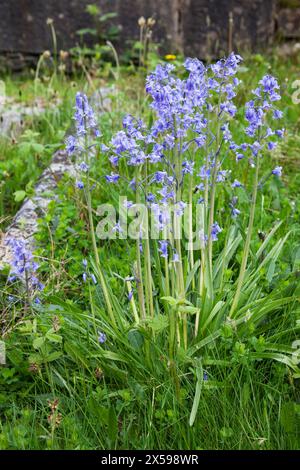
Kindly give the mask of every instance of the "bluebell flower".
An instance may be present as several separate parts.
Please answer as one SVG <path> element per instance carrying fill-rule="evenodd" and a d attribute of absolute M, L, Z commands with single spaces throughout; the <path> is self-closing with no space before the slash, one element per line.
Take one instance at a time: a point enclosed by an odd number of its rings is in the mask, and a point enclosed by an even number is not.
<path fill-rule="evenodd" d="M 275 133 L 269 126 L 266 130 L 266 132 L 264 138 L 267 138 L 274 135 Z"/>
<path fill-rule="evenodd" d="M 113 232 L 117 232 L 119 233 L 123 232 L 123 228 L 121 226 L 120 222 L 118 221 L 114 226 L 112 229 Z"/>
<path fill-rule="evenodd" d="M 175 196 L 175 192 L 172 190 L 170 190 L 168 186 L 165 186 L 159 191 L 158 192 L 162 197 L 161 201 L 164 203 L 168 201 L 169 200 L 174 200 Z"/>
<path fill-rule="evenodd" d="M 284 134 L 285 129 L 284 131 L 284 129 L 279 129 L 275 131 L 275 133 L 278 137 L 283 138 Z"/>
<path fill-rule="evenodd" d="M 200 230 L 198 234 L 199 235 L 199 239 L 202 245 L 205 246 L 207 244 L 208 240 L 208 235 L 205 234 L 203 230 Z"/>
<path fill-rule="evenodd" d="M 159 240 L 159 247 L 158 251 L 161 253 L 161 257 L 166 258 L 168 258 L 168 241 L 164 240 Z"/>
<path fill-rule="evenodd" d="M 195 58 L 187 58 L 184 63 L 184 65 L 185 69 L 194 74 L 196 73 L 201 75 L 205 73 L 206 70 L 204 65 L 203 64 L 199 59 Z"/>
<path fill-rule="evenodd" d="M 77 181 L 76 183 L 76 187 L 81 190 L 84 188 L 84 183 L 81 181 Z"/>
<path fill-rule="evenodd" d="M 134 203 L 131 201 L 126 200 L 123 202 L 123 206 L 127 209 L 129 209 L 134 206 Z"/>
<path fill-rule="evenodd" d="M 113 155 L 109 157 L 109 159 L 110 163 L 114 166 L 117 166 L 119 162 L 119 156 Z"/>
<path fill-rule="evenodd" d="M 235 218 L 242 212 L 240 210 L 236 208 L 236 206 L 238 202 L 238 198 L 237 196 L 233 196 L 229 204 L 229 205 L 231 209 L 231 215 L 234 219 Z"/>
<path fill-rule="evenodd" d="M 160 183 L 164 183 L 167 176 L 168 176 L 166 171 L 158 171 L 156 172 L 155 172 L 152 178 L 151 182 Z"/>
<path fill-rule="evenodd" d="M 117 183 L 120 177 L 120 175 L 112 172 L 110 175 L 106 175 L 105 177 L 108 182 L 113 183 Z"/>
<path fill-rule="evenodd" d="M 69 156 L 73 155 L 76 149 L 76 140 L 74 136 L 68 136 L 66 140 L 66 149 Z"/>
<path fill-rule="evenodd" d="M 109 151 L 109 147 L 106 145 L 102 143 L 100 146 L 101 151 L 104 153 L 105 153 Z"/>
<path fill-rule="evenodd" d="M 273 113 L 273 118 L 276 119 L 281 119 L 283 115 L 283 112 L 277 109 L 275 109 Z"/>
<path fill-rule="evenodd" d="M 211 237 L 212 241 L 217 241 L 218 239 L 218 235 L 221 231 L 222 233 L 222 229 L 216 221 L 212 226 L 211 229 Z"/>
<path fill-rule="evenodd" d="M 105 343 L 107 338 L 105 333 L 103 332 L 98 332 L 98 342 L 101 344 Z"/>
<path fill-rule="evenodd" d="M 226 177 L 228 173 L 228 170 L 221 170 L 217 172 L 216 182 L 224 182 Z"/>
<path fill-rule="evenodd" d="M 206 168 L 206 167 L 204 164 L 200 169 L 200 173 L 199 171 L 198 176 L 202 179 L 207 179 L 209 178 L 211 174 L 211 170 L 210 168 Z"/>
<path fill-rule="evenodd" d="M 224 123 L 221 127 L 222 132 L 223 130 L 223 134 L 225 142 L 231 142 L 232 136 L 232 135 L 229 129 L 229 123 Z M 231 144 L 232 146 L 232 143 Z"/>
<path fill-rule="evenodd" d="M 239 182 L 236 178 L 232 184 L 232 188 L 236 188 L 241 187 L 243 186 L 241 182 Z"/>
<path fill-rule="evenodd" d="M 268 93 L 272 93 L 275 89 L 279 89 L 279 86 L 276 79 L 273 76 L 267 75 L 261 79 L 259 83 L 262 85 L 263 89 L 264 92 Z"/>
<path fill-rule="evenodd" d="M 90 279 L 91 278 L 93 283 L 96 284 L 97 284 L 97 280 L 94 274 L 92 272 L 90 275 Z"/>
<path fill-rule="evenodd" d="M 277 142 L 275 142 L 270 141 L 267 145 L 269 150 L 273 150 L 277 145 Z"/>
<path fill-rule="evenodd" d="M 132 301 L 131 300 L 133 296 L 133 291 L 131 290 L 128 294 L 127 298 L 128 296 L 128 301 Z"/>
<path fill-rule="evenodd" d="M 277 176 L 280 177 L 282 176 L 282 167 L 280 166 L 275 167 L 272 171 L 272 174 Z"/>
<path fill-rule="evenodd" d="M 174 213 L 178 216 L 182 216 L 184 212 L 184 210 L 187 205 L 184 201 L 178 201 L 174 206 Z"/>
<path fill-rule="evenodd" d="M 150 192 L 150 193 L 147 194 L 146 198 L 147 202 L 151 202 L 151 203 L 155 201 L 156 196 Z"/>
<path fill-rule="evenodd" d="M 80 92 L 76 93 L 76 104 L 74 118 L 76 126 L 77 135 L 80 136 L 86 135 L 88 130 L 92 130 L 94 134 L 100 134 L 95 130 L 97 130 L 96 126 L 97 126 L 93 109 L 89 105 L 88 100 L 86 95 Z"/>
<path fill-rule="evenodd" d="M 233 218 L 236 218 L 239 214 L 240 216 L 241 211 L 238 209 L 234 207 L 233 207 L 231 211 L 231 214 Z"/>
<path fill-rule="evenodd" d="M 129 182 L 129 186 L 132 191 L 136 191 L 136 179 L 134 178 Z"/>
<path fill-rule="evenodd" d="M 87 163 L 83 161 L 83 163 L 82 161 L 79 165 L 79 169 L 85 173 L 89 170 L 89 165 L 87 165 Z"/>
<path fill-rule="evenodd" d="M 183 161 L 182 166 L 182 172 L 184 175 L 187 174 L 193 174 L 193 173 L 195 162 L 186 160 L 187 161 Z"/>
<path fill-rule="evenodd" d="M 38 263 L 36 262 L 32 253 L 28 247 L 27 242 L 22 238 L 17 239 L 15 238 L 6 238 L 5 243 L 10 249 L 12 255 L 10 261 L 10 273 L 8 279 L 11 282 L 17 279 L 23 280 L 27 280 L 31 287 L 39 290 L 43 290 L 44 286 L 38 279 L 36 274 L 39 267 Z"/>

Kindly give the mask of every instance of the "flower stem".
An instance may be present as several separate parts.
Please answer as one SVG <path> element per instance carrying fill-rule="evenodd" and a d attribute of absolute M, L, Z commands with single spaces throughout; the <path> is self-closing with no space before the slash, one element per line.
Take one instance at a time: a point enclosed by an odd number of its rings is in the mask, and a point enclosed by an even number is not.
<path fill-rule="evenodd" d="M 132 309 L 134 318 L 136 323 L 138 324 L 140 320 L 138 314 L 136 307 L 135 301 L 134 298 L 132 291 L 132 286 L 130 281 L 128 279 L 126 282 L 128 292 L 129 296 L 130 294 L 132 295 L 130 300 L 130 304 Z"/>
<path fill-rule="evenodd" d="M 88 210 L 89 224 L 90 232 L 92 243 L 96 264 L 97 272 L 103 292 L 107 307 L 110 318 L 115 327 L 116 326 L 116 322 L 112 306 L 107 288 L 104 277 L 102 271 L 98 252 L 95 233 L 92 210 L 91 197 L 89 183 L 89 177 L 87 177 L 87 188 L 85 193 L 86 195 L 87 206 Z"/>
<path fill-rule="evenodd" d="M 149 232 L 149 228 L 148 211 L 146 213 L 146 219 L 145 242 L 145 253 L 144 260 L 145 282 L 145 293 L 147 309 L 147 312 L 152 318 L 154 315 L 153 297 L 152 290 L 152 284 L 151 261 L 151 255 L 149 237 L 150 236 Z M 148 173 L 147 162 L 145 166 L 145 171 L 144 178 L 145 176 L 146 185 L 145 190 L 147 195 L 147 181 Z"/>
<path fill-rule="evenodd" d="M 145 305 L 144 294 L 144 289 L 142 271 L 141 262 L 140 243 L 140 236 L 138 236 L 136 240 L 136 274 L 135 272 L 136 278 L 137 288 L 139 304 L 141 317 L 144 318 L 146 317 Z M 136 202 L 138 206 L 140 203 L 140 197 L 138 177 L 138 170 L 136 173 Z"/>
<path fill-rule="evenodd" d="M 190 264 L 190 269 L 192 270 L 194 266 L 194 255 L 193 248 L 194 250 L 193 241 L 193 209 L 192 205 L 193 201 L 193 177 L 191 174 L 189 184 L 189 244 Z M 195 289 L 195 279 L 193 276 L 192 283 L 192 288 Z"/>
<path fill-rule="evenodd" d="M 257 156 L 253 190 L 250 209 L 250 213 L 246 240 L 244 248 L 242 260 L 238 280 L 237 287 L 231 308 L 229 316 L 232 317 L 238 305 L 243 284 L 246 271 L 247 263 L 249 254 L 253 228 L 255 212 L 256 201 L 257 197 L 258 184 L 259 166 L 259 156 Z"/>

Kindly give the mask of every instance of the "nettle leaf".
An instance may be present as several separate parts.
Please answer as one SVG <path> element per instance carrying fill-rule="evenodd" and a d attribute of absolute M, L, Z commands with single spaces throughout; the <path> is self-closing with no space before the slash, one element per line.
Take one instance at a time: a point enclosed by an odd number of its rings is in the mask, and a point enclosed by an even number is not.
<path fill-rule="evenodd" d="M 57 343 L 61 343 L 62 341 L 62 336 L 51 332 L 47 332 L 46 337 L 46 338 L 52 342 Z"/>
<path fill-rule="evenodd" d="M 145 321 L 145 322 L 149 328 L 153 330 L 155 332 L 159 332 L 167 328 L 169 324 L 169 318 L 165 315 L 160 314 L 156 315 L 152 318 L 147 318 Z"/>
<path fill-rule="evenodd" d="M 23 201 L 26 196 L 26 192 L 23 190 L 19 190 L 14 192 L 14 200 L 17 202 L 19 202 Z"/>
<path fill-rule="evenodd" d="M 37 354 L 31 354 L 28 358 L 29 363 L 36 364 L 34 363 L 39 364 L 43 362 L 43 358 L 40 354 L 36 353 Z"/>
<path fill-rule="evenodd" d="M 27 156 L 31 151 L 31 142 L 24 142 L 20 144 L 19 145 L 19 151 L 21 156 Z"/>
<path fill-rule="evenodd" d="M 178 308 L 178 312 L 180 313 L 189 314 L 196 314 L 201 311 L 200 310 L 199 308 L 192 306 L 181 306 Z"/>
<path fill-rule="evenodd" d="M 36 332 L 37 323 L 35 318 L 33 321 L 27 320 L 23 323 L 21 324 L 17 327 L 18 331 L 20 331 L 21 334 L 30 334 Z"/>
<path fill-rule="evenodd" d="M 63 353 L 60 351 L 55 351 L 51 353 L 46 356 L 44 360 L 46 362 L 50 362 L 54 361 L 58 359 L 62 356 Z"/>
<path fill-rule="evenodd" d="M 178 304 L 178 300 L 170 296 L 164 296 L 166 297 L 162 297 L 161 300 L 165 301 L 171 306 L 176 306 Z"/>
<path fill-rule="evenodd" d="M 45 338 L 43 337 L 39 337 L 35 339 L 34 339 L 33 343 L 33 347 L 36 349 L 40 349 L 44 344 L 45 342 Z"/>
<path fill-rule="evenodd" d="M 192 306 L 192 303 L 187 300 L 183 298 L 176 299 L 176 298 L 169 296 L 160 297 L 162 298 L 160 299 L 163 300 L 167 302 L 171 307 L 174 307 L 180 305 L 188 305 Z"/>
<path fill-rule="evenodd" d="M 43 153 L 45 148 L 44 145 L 37 143 L 32 143 L 32 150 L 36 153 L 41 154 L 39 153 Z"/>

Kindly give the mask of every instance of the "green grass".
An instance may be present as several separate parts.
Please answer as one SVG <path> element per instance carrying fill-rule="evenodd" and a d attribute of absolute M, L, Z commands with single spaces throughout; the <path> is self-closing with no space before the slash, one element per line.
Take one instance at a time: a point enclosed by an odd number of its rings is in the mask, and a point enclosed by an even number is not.
<path fill-rule="evenodd" d="M 267 292 L 270 308 L 261 321 L 250 323 L 240 329 L 230 326 L 222 328 L 217 342 L 194 354 L 180 350 L 176 359 L 177 383 L 169 372 L 168 333 L 162 319 L 156 324 L 150 322 L 138 328 L 132 326 L 130 306 L 120 300 L 126 297 L 124 285 L 116 275 L 126 277 L 130 271 L 135 248 L 126 241 L 119 242 L 109 241 L 99 243 L 100 258 L 111 290 L 121 306 L 122 326 L 119 331 L 111 327 L 104 304 L 100 286 L 87 286 L 82 283 L 82 259 L 89 256 L 91 245 L 86 233 L 88 223 L 83 202 L 73 188 L 73 182 L 66 177 L 58 187 L 58 200 L 50 204 L 48 215 L 42 221 L 36 238 L 40 248 L 37 252 L 46 286 L 43 305 L 35 307 L 34 315 L 23 317 L 18 302 L 8 304 L 7 295 L 10 291 L 2 274 L 1 296 L 3 316 L 2 328 L 7 350 L 7 366 L 0 369 L 0 449 L 299 449 L 300 435 L 299 376 L 283 362 L 265 360 L 262 355 L 271 353 L 267 346 L 271 343 L 285 352 L 283 345 L 291 345 L 298 337 L 297 326 L 300 320 L 299 292 L 300 241 L 299 232 L 300 205 L 298 199 L 299 177 L 299 105 L 291 103 L 292 82 L 299 77 L 300 65 L 257 55 L 248 58 L 241 73 L 244 84 L 240 100 L 267 71 L 278 77 L 283 89 L 282 108 L 288 135 L 265 168 L 266 172 L 281 164 L 284 169 L 283 181 L 271 180 L 257 210 L 253 251 L 258 250 L 263 242 L 257 233 L 268 231 L 276 219 L 283 221 L 271 242 L 271 248 L 290 231 L 272 276 L 266 269 L 259 272 L 260 288 Z M 14 192 L 32 185 L 49 160 L 52 151 L 60 145 L 63 130 L 67 129 L 71 122 L 74 91 L 67 82 L 58 85 L 62 103 L 57 114 L 51 111 L 38 122 L 27 122 L 29 134 L 21 136 L 18 144 L 3 143 L 0 160 L 0 171 L 9 173 L 2 192 L 2 218 L 11 217 L 20 203 L 14 200 Z M 139 87 L 140 79 L 124 73 L 119 83 L 118 99 L 114 99 L 111 113 L 100 118 L 104 142 L 119 128 L 122 114 L 146 112 Z M 94 193 L 94 205 L 115 199 L 118 194 L 102 184 Z M 22 142 L 31 142 L 30 132 L 37 132 L 33 140 L 44 148 L 38 155 L 30 150 L 22 157 Z M 23 98 L 27 102 L 32 99 L 32 82 L 27 81 Z M 104 346 L 98 346 L 97 331 L 105 331 L 108 339 Z M 107 171 L 108 165 L 101 160 L 95 173 L 100 176 Z M 58 399 L 58 409 L 51 418 L 49 402 Z M 13 80 L 8 84 L 9 91 L 15 96 L 19 87 Z M 192 408 L 196 401 L 197 411 L 193 425 L 189 425 Z M 254 303 L 251 307 L 258 317 L 264 309 Z M 208 380 L 199 380 L 199 367 L 207 374 Z M 246 177 L 243 168 L 238 179 Z M 293 295 L 293 302 L 283 301 Z M 232 274 L 228 271 L 228 286 Z M 247 201 L 242 201 L 243 207 L 247 208 Z M 58 424 L 53 425 L 58 413 Z"/>
<path fill-rule="evenodd" d="M 34 107 L 37 99 L 44 110 L 41 114 L 25 115 L 19 133 L 13 128 L 12 133 L 7 136 L 0 136 L 0 216 L 1 228 L 4 229 L 9 223 L 22 202 L 22 195 L 15 195 L 16 190 L 24 192 L 23 197 L 31 195 L 35 184 L 42 171 L 47 167 L 53 153 L 62 146 L 65 133 L 71 122 L 73 104 L 76 91 L 84 86 L 83 81 L 79 78 L 77 82 L 66 78 L 62 79 L 54 78 L 50 85 L 46 82 L 39 82 L 36 89 L 32 79 L 23 77 L 15 78 L 7 76 L 1 78 L 5 84 L 7 103 L 3 108 L 9 110 L 11 104 L 16 104 L 30 108 Z"/>

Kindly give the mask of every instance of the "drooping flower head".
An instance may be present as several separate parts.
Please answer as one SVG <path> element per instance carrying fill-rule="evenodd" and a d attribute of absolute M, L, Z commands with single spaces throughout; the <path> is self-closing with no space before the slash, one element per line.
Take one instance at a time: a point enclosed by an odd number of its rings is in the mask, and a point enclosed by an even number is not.
<path fill-rule="evenodd" d="M 10 274 L 8 280 L 12 282 L 18 279 L 23 281 L 27 283 L 31 288 L 35 288 L 39 290 L 43 290 L 44 286 L 37 277 L 37 271 L 39 266 L 34 257 L 31 251 L 28 247 L 28 243 L 22 238 L 8 238 L 5 242 L 10 249 L 11 254 L 10 265 Z"/>

